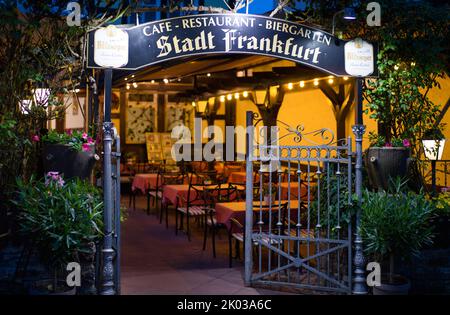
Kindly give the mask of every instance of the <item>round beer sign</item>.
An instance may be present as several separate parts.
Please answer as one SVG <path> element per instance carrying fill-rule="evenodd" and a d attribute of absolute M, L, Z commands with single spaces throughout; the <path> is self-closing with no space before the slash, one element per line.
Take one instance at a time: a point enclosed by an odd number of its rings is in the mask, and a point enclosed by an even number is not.
<path fill-rule="evenodd" d="M 374 52 L 373 45 L 361 39 L 357 38 L 357 39 L 347 42 L 344 47 L 345 61 L 345 70 L 349 75 L 353 76 L 362 77 L 371 75 L 374 71 Z"/>
<path fill-rule="evenodd" d="M 108 27 L 97 30 L 94 35 L 94 59 L 95 63 L 102 67 L 111 68 L 116 68 L 124 66 L 128 63 L 128 51 L 129 41 L 128 32 L 121 30 L 113 25 L 108 26 Z"/>

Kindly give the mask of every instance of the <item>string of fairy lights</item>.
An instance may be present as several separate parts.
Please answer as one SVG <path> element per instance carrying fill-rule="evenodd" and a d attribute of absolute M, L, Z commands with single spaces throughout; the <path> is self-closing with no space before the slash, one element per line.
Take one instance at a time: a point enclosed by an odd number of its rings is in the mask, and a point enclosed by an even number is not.
<path fill-rule="evenodd" d="M 327 76 L 329 77 L 324 77 L 298 81 L 299 82 L 291 82 L 283 84 L 289 91 L 294 91 L 300 89 L 311 88 L 317 88 L 321 81 L 326 81 L 329 85 L 333 85 L 336 81 L 340 79 L 344 81 L 348 81 L 349 77 L 345 76 L 339 78 L 332 76 Z M 221 103 L 232 100 L 247 99 L 249 96 L 250 91 L 245 90 L 241 91 L 232 92 L 224 94 L 217 95 Z M 138 89 L 139 83 L 135 82 L 126 82 L 126 88 L 128 91 L 132 87 Z M 168 84 L 175 81 L 181 82 L 181 78 L 175 79 L 170 79 L 164 78 L 161 82 Z M 149 83 L 152 84 L 159 84 L 158 80 L 151 80 Z M 129 81 L 133 79 L 134 75 L 129 78 L 125 78 L 124 81 Z M 192 106 L 196 106 L 198 101 L 194 100 L 192 102 Z M 207 73 L 206 76 L 211 77 L 211 73 Z M 149 84 L 147 82 L 143 82 L 140 84 Z"/>

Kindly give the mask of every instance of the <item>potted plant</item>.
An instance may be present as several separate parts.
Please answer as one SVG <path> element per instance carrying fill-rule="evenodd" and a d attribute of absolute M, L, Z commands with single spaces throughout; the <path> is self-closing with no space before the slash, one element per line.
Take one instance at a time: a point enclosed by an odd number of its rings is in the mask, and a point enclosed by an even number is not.
<path fill-rule="evenodd" d="M 42 137 L 43 147 L 43 164 L 45 173 L 52 172 L 57 172 L 64 175 L 64 178 L 69 179 L 76 177 L 83 179 L 89 178 L 95 163 L 99 158 L 95 153 L 95 142 L 87 133 L 80 131 L 72 131 L 70 130 L 64 133 L 59 133 L 54 130 L 52 130 Z"/>
<path fill-rule="evenodd" d="M 443 192 L 433 198 L 436 208 L 436 217 L 432 221 L 434 227 L 435 235 L 433 247 L 436 248 L 450 248 L 450 194 L 447 192 Z"/>
<path fill-rule="evenodd" d="M 370 185 L 374 188 L 387 190 L 389 185 L 390 180 L 399 177 L 407 177 L 410 160 L 410 143 L 408 139 L 392 138 L 391 142 L 387 142 L 385 138 L 372 132 L 369 134 L 370 146 L 366 152 L 365 159 L 365 163 L 367 170 Z"/>
<path fill-rule="evenodd" d="M 73 293 L 74 289 L 67 287 L 66 282 L 67 273 L 66 269 L 68 262 L 79 262 L 86 270 L 86 262 L 83 258 L 90 258 L 89 264 L 94 264 L 95 243 L 99 241 L 102 235 L 101 230 L 103 205 L 102 196 L 99 191 L 88 182 L 77 178 L 66 181 L 57 173 L 48 173 L 45 179 L 38 180 L 33 177 L 27 182 L 17 180 L 17 198 L 13 201 L 20 211 L 18 216 L 19 220 L 20 232 L 28 239 L 32 240 L 31 244 L 47 267 L 49 274 L 29 288 L 34 293 Z M 84 278 L 82 272 L 81 287 L 91 284 L 91 288 L 83 288 L 84 292 L 93 290 L 93 280 Z"/>
<path fill-rule="evenodd" d="M 435 208 L 432 202 L 422 193 L 417 194 L 411 191 L 403 192 L 403 184 L 397 183 L 394 190 L 390 192 L 382 191 L 375 192 L 365 191 L 362 205 L 361 226 L 361 234 L 363 238 L 364 248 L 372 261 L 376 261 L 388 266 L 388 272 L 381 275 L 381 285 L 373 288 L 373 294 L 378 295 L 384 294 L 391 295 L 396 294 L 403 295 L 408 294 L 410 287 L 410 280 L 400 275 L 396 274 L 395 263 L 401 259 L 406 259 L 414 255 L 418 255 L 421 248 L 432 243 L 433 229 L 430 222 L 434 215 Z"/>
<path fill-rule="evenodd" d="M 272 184 L 266 183 L 264 183 L 262 188 L 263 198 L 263 203 L 266 205 L 268 205 L 274 202 L 276 199 L 277 186 L 273 183 Z"/>

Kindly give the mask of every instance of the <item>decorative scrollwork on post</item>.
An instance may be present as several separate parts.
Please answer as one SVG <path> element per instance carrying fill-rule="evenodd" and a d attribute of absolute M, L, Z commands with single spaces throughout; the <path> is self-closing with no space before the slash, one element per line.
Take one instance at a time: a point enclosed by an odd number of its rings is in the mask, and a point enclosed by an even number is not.
<path fill-rule="evenodd" d="M 103 125 L 104 138 L 108 137 L 112 139 L 114 134 L 114 126 L 112 122 L 104 122 Z"/>

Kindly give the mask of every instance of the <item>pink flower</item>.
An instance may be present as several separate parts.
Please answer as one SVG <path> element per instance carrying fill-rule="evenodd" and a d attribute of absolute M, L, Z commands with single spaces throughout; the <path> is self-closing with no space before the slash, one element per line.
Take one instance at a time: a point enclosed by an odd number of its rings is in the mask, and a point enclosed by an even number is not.
<path fill-rule="evenodd" d="M 46 176 L 45 185 L 48 186 L 51 182 L 55 182 L 58 186 L 62 187 L 64 184 L 65 183 L 62 177 L 59 173 L 60 172 L 48 172 Z"/>
<path fill-rule="evenodd" d="M 410 143 L 408 139 L 404 139 L 403 142 L 403 146 L 406 147 L 410 147 L 411 144 Z"/>
<path fill-rule="evenodd" d="M 94 142 L 94 140 L 90 137 L 87 138 L 87 143 L 89 144 L 93 144 Z"/>
<path fill-rule="evenodd" d="M 85 132 L 82 134 L 82 138 L 85 140 L 89 139 L 88 138 L 87 132 L 86 134 Z"/>
<path fill-rule="evenodd" d="M 385 147 L 392 147 L 392 144 L 390 142 L 386 142 L 385 145 Z"/>
<path fill-rule="evenodd" d="M 82 149 L 84 152 L 92 150 L 91 149 L 91 145 L 88 143 L 83 143 L 82 145 Z"/>
<path fill-rule="evenodd" d="M 35 134 L 35 135 L 32 136 L 32 141 L 35 142 L 39 142 L 40 141 L 40 137 L 39 136 Z"/>
<path fill-rule="evenodd" d="M 73 131 L 72 133 L 72 129 L 69 129 L 65 132 L 69 135 L 72 135 Z"/>

